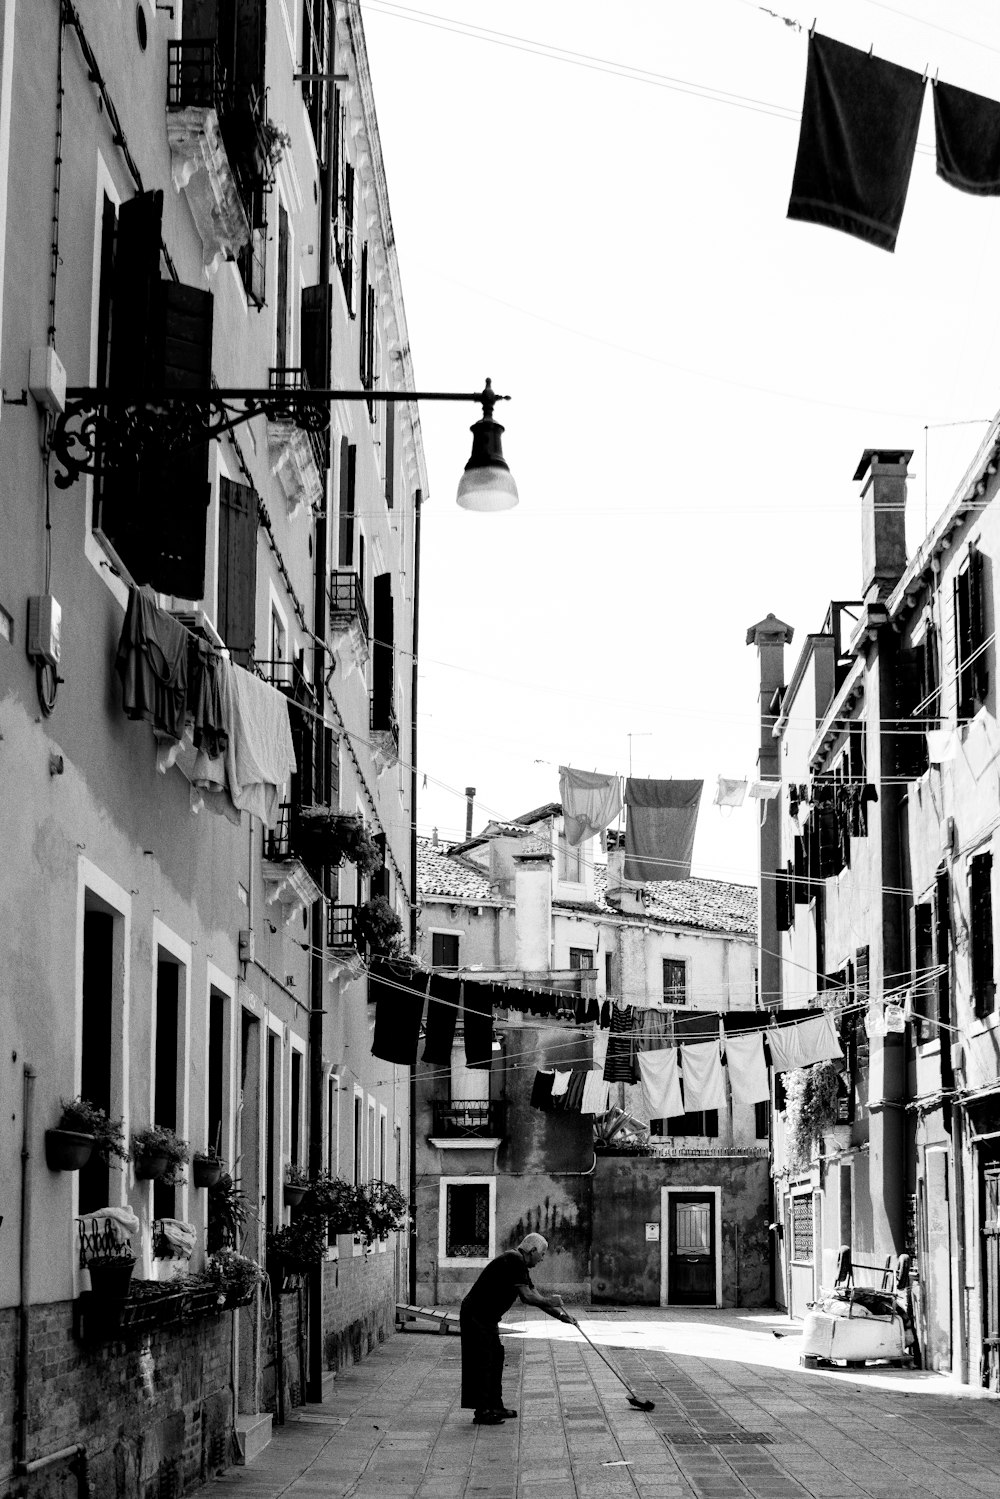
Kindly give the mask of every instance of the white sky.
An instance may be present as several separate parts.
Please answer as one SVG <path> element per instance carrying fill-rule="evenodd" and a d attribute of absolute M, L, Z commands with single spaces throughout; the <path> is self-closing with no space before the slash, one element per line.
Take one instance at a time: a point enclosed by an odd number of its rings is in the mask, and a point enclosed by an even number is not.
<path fill-rule="evenodd" d="M 723 817 L 711 804 L 716 777 L 752 775 L 757 745 L 757 653 L 745 644 L 746 628 L 772 610 L 795 628 L 788 673 L 807 632 L 820 629 L 829 600 L 857 597 L 861 581 L 858 461 L 865 447 L 913 447 L 908 513 L 910 552 L 946 504 L 986 425 L 938 426 L 992 417 L 998 403 L 998 200 L 960 194 L 936 177 L 930 86 L 897 247 L 891 255 L 836 231 L 786 220 L 805 76 L 808 26 L 971 91 L 1000 97 L 1000 9 L 990 0 L 839 0 L 818 11 L 778 0 L 769 8 L 803 24 L 798 32 L 751 0 L 405 0 L 361 0 L 418 389 L 479 389 L 486 375 L 513 400 L 496 410 L 521 504 L 503 515 L 466 514 L 453 501 L 479 408 L 426 402 L 421 411 L 431 488 L 424 514 L 420 636 L 420 833 L 463 836 L 466 784 L 477 787 L 475 827 L 558 798 L 558 764 L 628 774 L 641 776 L 705 778 L 693 874 L 755 881 L 757 803 Z M 675 82 L 740 97 L 728 103 L 679 90 Z M 587 66 L 558 60 L 554 52 L 586 54 Z"/>

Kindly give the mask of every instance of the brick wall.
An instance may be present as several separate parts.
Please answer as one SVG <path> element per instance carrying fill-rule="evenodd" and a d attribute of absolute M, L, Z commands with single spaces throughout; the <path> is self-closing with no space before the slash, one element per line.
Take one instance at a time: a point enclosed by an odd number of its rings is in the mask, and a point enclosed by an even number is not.
<path fill-rule="evenodd" d="M 216 1314 L 180 1327 L 161 1329 L 128 1343 L 119 1340 L 86 1347 L 73 1334 L 73 1303 L 62 1302 L 32 1306 L 28 1390 L 29 1414 L 28 1457 L 29 1461 L 77 1442 L 85 1443 L 91 1494 L 117 1499 L 160 1499 L 189 1492 L 229 1463 L 233 1416 L 230 1383 L 231 1313 Z M 18 1335 L 17 1309 L 0 1310 L 0 1497 L 7 1499 L 19 1492 L 13 1478 L 16 1411 L 14 1376 Z M 55 1468 L 30 1480 L 31 1499 L 57 1499 L 76 1494 L 76 1479 L 64 1468 Z"/>
<path fill-rule="evenodd" d="M 390 1236 L 387 1251 L 380 1253 L 376 1250 L 367 1255 L 353 1256 L 349 1248 L 324 1266 L 324 1362 L 327 1369 L 337 1370 L 352 1362 L 358 1362 L 394 1331 L 395 1321 L 395 1237 Z"/>

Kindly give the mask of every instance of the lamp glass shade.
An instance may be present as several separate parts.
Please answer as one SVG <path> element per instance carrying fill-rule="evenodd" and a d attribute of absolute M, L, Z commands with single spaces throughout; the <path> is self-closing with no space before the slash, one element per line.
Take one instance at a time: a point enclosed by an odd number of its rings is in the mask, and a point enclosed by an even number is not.
<path fill-rule="evenodd" d="M 491 465 L 486 467 L 465 469 L 457 490 L 457 505 L 468 510 L 483 512 L 497 512 L 511 509 L 518 505 L 519 498 L 515 482 L 506 466 Z"/>
<path fill-rule="evenodd" d="M 484 512 L 497 512 L 513 508 L 518 504 L 519 498 L 516 486 L 502 453 L 501 438 L 503 427 L 486 414 L 484 409 L 484 416 L 471 427 L 473 438 L 472 452 L 460 481 L 456 498 L 459 506 L 468 510 Z"/>

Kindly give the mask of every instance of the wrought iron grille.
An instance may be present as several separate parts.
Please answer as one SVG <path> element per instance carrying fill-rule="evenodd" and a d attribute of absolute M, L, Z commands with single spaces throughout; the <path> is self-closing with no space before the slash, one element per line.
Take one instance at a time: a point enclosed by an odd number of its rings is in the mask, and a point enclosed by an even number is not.
<path fill-rule="evenodd" d="M 332 629 L 345 628 L 355 616 L 365 639 L 369 640 L 369 619 L 359 575 L 354 569 L 334 569 L 331 574 L 329 594 L 330 600 L 330 623 Z"/>
<path fill-rule="evenodd" d="M 117 1226 L 104 1220 L 83 1217 L 78 1220 L 79 1254 L 79 1263 L 81 1268 L 85 1268 L 90 1259 L 108 1257 L 130 1258 L 132 1254 L 130 1241 L 119 1238 L 120 1230 Z"/>
<path fill-rule="evenodd" d="M 279 366 L 269 368 L 269 388 L 276 390 L 309 390 L 310 384 L 306 369 L 302 367 Z M 321 473 L 329 467 L 329 432 L 309 430 L 307 435 L 314 460 Z"/>
<path fill-rule="evenodd" d="M 354 905 L 334 903 L 329 906 L 327 946 L 332 949 L 359 949 L 359 935 L 357 917 L 357 909 Z"/>
<path fill-rule="evenodd" d="M 432 1105 L 434 1135 L 441 1136 L 501 1137 L 504 1133 L 506 1110 L 506 1103 L 502 1100 L 433 1100 Z"/>
<path fill-rule="evenodd" d="M 485 1258 L 489 1253 L 489 1186 L 485 1184 L 449 1184 L 447 1188 L 446 1233 L 446 1253 L 450 1258 Z"/>
<path fill-rule="evenodd" d="M 221 121 L 225 113 L 224 74 L 215 39 L 170 41 L 168 45 L 168 107 L 175 108 L 197 107 L 214 108 Z"/>

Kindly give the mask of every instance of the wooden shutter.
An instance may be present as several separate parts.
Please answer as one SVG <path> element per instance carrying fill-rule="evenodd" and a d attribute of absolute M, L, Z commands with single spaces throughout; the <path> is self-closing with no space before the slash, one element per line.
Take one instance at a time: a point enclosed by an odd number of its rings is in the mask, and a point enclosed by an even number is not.
<path fill-rule="evenodd" d="M 331 382 L 332 338 L 332 287 L 328 284 L 303 287 L 301 301 L 301 363 L 313 389 L 329 389 Z"/>
<path fill-rule="evenodd" d="M 976 708 L 985 704 L 989 683 L 988 652 L 979 648 L 984 646 L 987 638 L 985 611 L 984 556 L 974 545 L 970 548 L 969 563 L 969 584 L 970 628 L 973 651 L 980 651 L 972 663 L 972 682 Z"/>
<path fill-rule="evenodd" d="M 356 446 L 343 441 L 341 448 L 341 471 L 339 527 L 339 566 L 344 567 L 352 567 L 354 562 L 355 491 L 356 477 Z"/>
<path fill-rule="evenodd" d="M 923 1040 L 933 1033 L 928 1023 L 935 1018 L 934 996 L 936 987 L 927 975 L 933 964 L 932 907 L 928 901 L 911 906 L 910 917 L 910 941 L 911 975 L 913 986 L 914 1009 L 918 1016 L 919 1038 Z"/>
<path fill-rule="evenodd" d="M 957 688 L 958 694 L 957 714 L 960 719 L 968 719 L 974 716 L 975 710 L 973 669 L 969 662 L 974 646 L 971 599 L 971 556 L 970 562 L 954 581 L 954 619 L 956 643 Z"/>
<path fill-rule="evenodd" d="M 288 366 L 288 244 L 289 240 L 288 215 L 283 205 L 278 204 L 278 224 L 276 314 L 276 351 L 275 364 L 280 369 Z"/>
<path fill-rule="evenodd" d="M 385 494 L 387 509 L 392 510 L 394 506 L 395 454 L 396 405 L 394 401 L 386 402 L 385 425 Z"/>
<path fill-rule="evenodd" d="M 349 162 L 345 162 L 343 203 L 344 207 L 344 255 L 342 267 L 342 279 L 349 315 L 355 317 L 354 287 L 355 265 L 355 173 L 353 165 Z"/>
<path fill-rule="evenodd" d="M 230 650 L 234 661 L 246 667 L 254 653 L 255 638 L 258 496 L 248 487 L 221 477 L 220 482 L 219 505 L 219 570 L 217 628 Z"/>
<path fill-rule="evenodd" d="M 139 194 L 120 205 L 115 249 L 111 320 L 110 382 L 112 389 L 137 394 L 150 388 L 154 376 L 153 351 L 150 346 L 150 332 L 155 328 L 158 300 L 163 192 L 156 191 Z"/>
<path fill-rule="evenodd" d="M 970 943 L 974 1006 L 978 1017 L 988 1014 L 993 1010 L 995 992 L 994 973 L 992 898 L 992 857 L 989 851 L 976 856 L 970 861 L 969 878 L 971 930 Z"/>
<path fill-rule="evenodd" d="M 791 899 L 791 882 L 786 869 L 777 869 L 774 876 L 775 884 L 775 904 L 776 926 L 778 931 L 787 931 L 792 927 L 794 916 L 793 905 Z"/>
<path fill-rule="evenodd" d="M 373 592 L 373 606 L 372 711 L 374 728 L 385 729 L 389 728 L 394 689 L 394 607 L 389 572 L 375 576 Z"/>
<path fill-rule="evenodd" d="M 362 246 L 361 257 L 361 275 L 359 305 L 360 310 L 359 349 L 359 370 L 362 386 L 366 388 L 370 385 L 369 352 L 369 326 L 368 247 L 367 242 Z"/>

